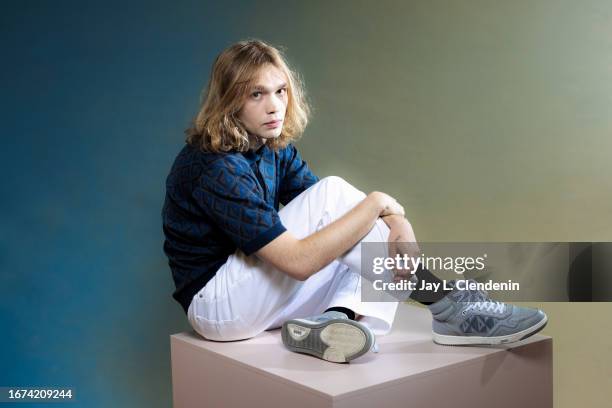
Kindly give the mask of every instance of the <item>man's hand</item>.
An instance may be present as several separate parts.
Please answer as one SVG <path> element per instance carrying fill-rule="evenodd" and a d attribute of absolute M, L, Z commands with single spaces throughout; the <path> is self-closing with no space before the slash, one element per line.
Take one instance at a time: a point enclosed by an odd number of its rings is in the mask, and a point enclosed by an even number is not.
<path fill-rule="evenodd" d="M 368 197 L 378 203 L 381 217 L 394 215 L 401 216 L 402 219 L 405 214 L 404 209 L 394 198 L 387 194 L 379 191 L 375 191 L 370 193 Z"/>

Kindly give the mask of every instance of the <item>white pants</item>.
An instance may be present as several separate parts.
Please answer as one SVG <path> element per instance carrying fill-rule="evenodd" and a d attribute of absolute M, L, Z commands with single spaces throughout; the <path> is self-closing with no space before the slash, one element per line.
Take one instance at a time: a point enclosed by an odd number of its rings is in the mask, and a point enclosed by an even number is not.
<path fill-rule="evenodd" d="M 229 256 L 227 261 L 216 274 L 193 298 L 188 311 L 188 319 L 194 330 L 207 339 L 218 341 L 227 341 L 251 338 L 264 331 L 281 327 L 285 320 L 318 315 L 329 307 L 344 306 L 363 316 L 360 322 L 370 327 L 376 335 L 384 335 L 390 331 L 399 302 L 361 302 L 361 249 L 359 243 L 343 255 L 304 281 L 299 281 L 282 272 L 253 255 L 247 256 L 240 250 Z M 309 236 L 343 215 L 367 196 L 339 177 L 331 176 L 323 179 L 300 194 L 278 212 L 284 227 L 299 239 Z M 389 234 L 388 226 L 379 218 L 372 229 L 360 242 L 386 242 Z M 387 245 L 383 244 L 384 253 L 379 256 L 387 256 Z"/>

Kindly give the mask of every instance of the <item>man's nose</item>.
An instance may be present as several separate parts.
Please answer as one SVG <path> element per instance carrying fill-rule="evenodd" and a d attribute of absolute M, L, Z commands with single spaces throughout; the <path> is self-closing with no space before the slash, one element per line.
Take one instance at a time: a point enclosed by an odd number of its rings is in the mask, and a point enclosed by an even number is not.
<path fill-rule="evenodd" d="M 266 110 L 268 114 L 272 114 L 277 112 L 281 109 L 282 101 L 280 101 L 278 97 L 277 99 L 275 96 L 271 96 L 268 100 L 267 107 L 266 105 Z"/>

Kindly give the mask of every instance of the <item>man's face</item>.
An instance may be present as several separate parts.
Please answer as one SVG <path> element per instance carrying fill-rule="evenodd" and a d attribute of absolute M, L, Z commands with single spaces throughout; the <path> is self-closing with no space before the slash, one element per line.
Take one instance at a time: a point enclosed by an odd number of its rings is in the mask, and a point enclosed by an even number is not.
<path fill-rule="evenodd" d="M 280 136 L 283 126 L 287 103 L 287 79 L 283 72 L 271 64 L 267 64 L 260 69 L 255 81 L 255 86 L 251 89 L 243 106 L 239 112 L 238 117 L 250 134 L 260 137 L 262 142 Z"/>

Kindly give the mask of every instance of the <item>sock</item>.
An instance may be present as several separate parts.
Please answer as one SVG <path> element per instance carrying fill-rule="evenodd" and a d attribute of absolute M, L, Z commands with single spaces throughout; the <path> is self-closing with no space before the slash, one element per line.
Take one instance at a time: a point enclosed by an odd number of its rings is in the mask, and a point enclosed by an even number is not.
<path fill-rule="evenodd" d="M 419 265 L 419 269 L 416 271 L 415 275 L 418 280 L 415 290 L 410 293 L 410 298 L 424 305 L 429 305 L 438 301 L 445 297 L 452 290 L 446 290 L 442 289 L 443 285 L 443 281 L 438 278 L 428 270 Z M 420 289 L 423 281 L 430 283 L 436 283 L 440 285 L 438 291 L 430 290 L 424 290 Z"/>
<path fill-rule="evenodd" d="M 341 312 L 346 314 L 350 320 L 355 320 L 355 313 L 350 309 L 344 307 L 338 306 L 334 307 L 332 307 L 325 310 L 325 312 L 330 311 L 336 311 Z"/>

